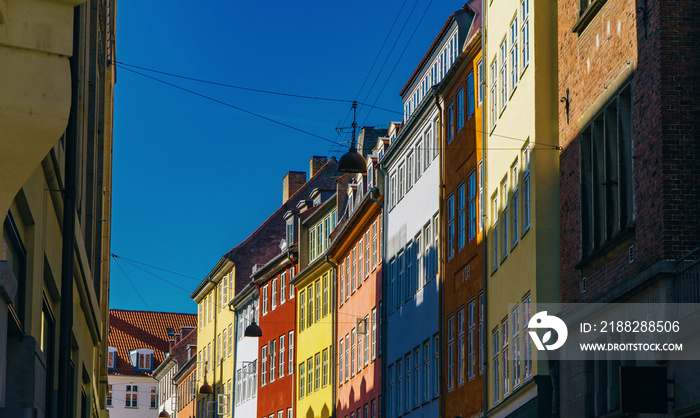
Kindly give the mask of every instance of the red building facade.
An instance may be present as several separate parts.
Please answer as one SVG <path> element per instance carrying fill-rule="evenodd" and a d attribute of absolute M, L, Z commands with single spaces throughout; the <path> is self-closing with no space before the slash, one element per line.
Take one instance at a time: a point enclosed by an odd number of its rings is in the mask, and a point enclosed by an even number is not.
<path fill-rule="evenodd" d="M 330 257 L 337 263 L 336 276 L 338 285 L 336 294 L 337 322 L 335 336 L 338 349 L 335 357 L 336 371 L 336 416 L 346 418 L 378 417 L 381 406 L 381 371 L 380 316 L 382 299 L 381 219 L 383 198 L 374 187 L 372 179 L 376 179 L 376 157 L 368 156 L 368 165 L 372 174 L 359 174 L 349 183 L 346 210 L 331 238 Z"/>

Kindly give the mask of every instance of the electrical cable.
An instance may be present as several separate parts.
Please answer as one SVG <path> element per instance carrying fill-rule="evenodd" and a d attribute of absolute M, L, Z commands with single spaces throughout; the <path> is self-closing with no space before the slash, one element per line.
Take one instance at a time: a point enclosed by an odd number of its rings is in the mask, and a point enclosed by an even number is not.
<path fill-rule="evenodd" d="M 386 80 L 380 91 L 377 95 L 374 101 L 372 106 L 376 103 L 379 98 L 384 90 L 399 63 L 404 56 L 406 50 L 411 43 L 413 38 L 434 0 L 431 0 L 420 19 L 416 27 L 410 37 L 404 48 L 396 61 L 394 66 L 390 72 L 390 76 Z M 364 119 L 362 124 L 363 126 L 372 111 L 371 107 Z"/>
<path fill-rule="evenodd" d="M 141 300 L 147 310 L 151 310 L 150 309 L 145 301 L 136 288 L 133 283 L 128 276 L 117 259 L 114 259 L 117 265 L 124 275 L 134 290 L 137 295 Z"/>
<path fill-rule="evenodd" d="M 125 260 L 122 260 L 126 263 L 138 269 L 159 279 L 164 282 L 165 282 L 186 292 L 189 294 L 191 291 L 180 286 L 159 276 L 140 267 Z"/>
<path fill-rule="evenodd" d="M 169 273 L 192 279 L 201 282 L 201 279 L 191 276 L 161 268 L 131 259 L 111 253 L 110 256 L 114 258 L 118 258 L 123 260 L 128 261 L 142 265 Z"/>
<path fill-rule="evenodd" d="M 125 69 L 128 67 L 173 77 L 201 83 L 223 87 L 247 91 L 259 93 L 283 96 L 304 99 L 326 101 L 342 103 L 352 103 L 353 100 L 342 99 L 303 95 L 265 90 L 240 86 L 224 83 L 211 81 L 177 74 L 153 69 L 117 61 L 114 64 Z M 389 109 L 378 107 L 376 109 L 398 114 L 401 114 L 401 112 Z M 363 103 L 359 103 L 365 106 L 370 106 L 369 104 Z"/>
<path fill-rule="evenodd" d="M 211 101 L 234 109 L 279 125 L 305 134 L 330 143 L 340 145 L 340 143 L 333 141 L 321 136 L 293 126 L 253 112 L 203 94 L 171 83 L 125 67 L 121 67 L 122 69 L 169 86 L 189 93 Z"/>

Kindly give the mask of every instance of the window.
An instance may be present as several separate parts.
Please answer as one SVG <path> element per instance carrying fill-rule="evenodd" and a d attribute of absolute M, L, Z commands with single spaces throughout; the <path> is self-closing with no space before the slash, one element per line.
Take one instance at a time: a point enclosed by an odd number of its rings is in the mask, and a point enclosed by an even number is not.
<path fill-rule="evenodd" d="M 322 298 L 321 279 L 315 281 L 315 319 L 314 323 L 319 321 L 321 319 L 322 307 Z"/>
<path fill-rule="evenodd" d="M 394 410 L 394 405 L 393 401 L 394 397 L 394 365 L 389 365 L 388 370 L 388 389 L 386 404 L 386 408 L 389 418 L 395 417 Z"/>
<path fill-rule="evenodd" d="M 524 172 L 523 175 L 523 229 L 523 235 L 530 229 L 530 150 L 529 143 L 526 143 L 522 151 L 522 159 Z"/>
<path fill-rule="evenodd" d="M 519 201 L 518 197 L 519 175 L 517 161 L 511 166 L 511 182 L 513 191 L 511 195 L 511 212 L 512 226 L 511 230 L 512 234 L 511 241 L 512 239 L 511 246 L 514 247 L 517 245 L 518 241 L 519 225 Z"/>
<path fill-rule="evenodd" d="M 447 144 L 451 143 L 454 137 L 454 104 L 452 100 L 451 100 L 446 107 L 446 119 L 445 117 L 446 123 L 445 130 L 446 134 Z"/>
<path fill-rule="evenodd" d="M 307 328 L 312 326 L 314 322 L 314 310 L 313 308 L 314 292 L 313 290 L 315 285 L 311 284 L 307 288 L 307 309 L 306 324 Z"/>
<path fill-rule="evenodd" d="M 351 277 L 351 290 L 353 294 L 357 288 L 357 281 L 356 283 L 357 276 L 356 271 L 357 273 L 357 247 L 352 248 L 352 256 Z"/>
<path fill-rule="evenodd" d="M 501 111 L 504 109 L 508 100 L 507 89 L 507 47 L 507 38 L 504 38 L 500 45 L 500 68 L 499 73 L 500 103 L 500 107 Z"/>
<path fill-rule="evenodd" d="M 429 339 L 423 342 L 423 365 L 421 378 L 422 386 L 422 402 L 428 402 L 430 398 L 429 389 L 430 391 L 430 358 L 431 360 L 430 351 L 430 341 Z"/>
<path fill-rule="evenodd" d="M 272 282 L 272 290 L 271 295 L 272 297 L 271 302 L 271 310 L 275 310 L 277 306 L 277 289 L 278 281 L 275 277 Z"/>
<path fill-rule="evenodd" d="M 497 110 L 497 61 L 495 56 L 491 63 L 490 68 L 491 81 L 490 94 L 490 121 L 489 127 L 491 130 L 495 127 L 497 118 L 498 117 Z"/>
<path fill-rule="evenodd" d="M 157 391 L 155 386 L 153 386 L 151 387 L 150 396 L 150 407 L 151 409 L 155 409 L 158 407 L 157 402 Z"/>
<path fill-rule="evenodd" d="M 342 386 L 344 379 L 344 363 L 345 359 L 344 354 L 344 343 L 343 338 L 341 338 L 339 344 L 339 386 Z"/>
<path fill-rule="evenodd" d="M 290 331 L 288 335 L 289 342 L 289 346 L 288 355 L 289 356 L 288 363 L 288 375 L 292 375 L 294 371 L 294 332 Z"/>
<path fill-rule="evenodd" d="M 345 263 L 341 262 L 338 267 L 340 279 L 339 290 L 340 293 L 339 298 L 339 304 L 342 306 L 345 300 Z"/>
<path fill-rule="evenodd" d="M 222 357 L 220 361 L 223 361 L 227 356 L 227 344 L 226 346 L 227 338 L 227 330 L 225 327 L 222 334 L 222 346 L 221 344 L 222 350 L 221 348 L 222 353 Z"/>
<path fill-rule="evenodd" d="M 117 357 L 117 349 L 112 347 L 108 347 L 108 369 L 114 370 L 118 366 L 116 365 Z"/>
<path fill-rule="evenodd" d="M 439 396 L 439 355 L 440 351 L 439 336 L 440 335 L 436 334 L 432 337 L 433 345 L 432 351 L 433 353 L 432 376 L 432 384 L 433 390 L 432 397 L 435 398 Z"/>
<path fill-rule="evenodd" d="M 522 324 L 523 346 L 523 379 L 524 381 L 532 378 L 532 341 L 530 338 L 526 338 L 528 325 L 531 317 L 530 307 L 531 301 L 531 295 L 528 295 L 523 298 L 522 307 Z"/>
<path fill-rule="evenodd" d="M 322 316 L 325 317 L 329 314 L 329 275 L 328 273 L 323 276 L 323 283 L 322 306 Z"/>
<path fill-rule="evenodd" d="M 520 314 L 520 310 L 519 305 L 516 305 L 511 314 L 512 326 L 512 339 L 511 341 L 513 357 L 513 387 L 516 388 L 520 385 L 520 367 L 521 363 L 520 348 L 520 324 L 519 320 Z"/>
<path fill-rule="evenodd" d="M 629 84 L 614 98 L 603 109 L 581 133 L 581 204 L 582 251 L 584 259 L 625 232 L 632 224 L 632 196 L 631 99 Z"/>
<path fill-rule="evenodd" d="M 482 211 L 482 206 L 484 205 L 483 194 L 483 186 L 484 182 L 483 169 L 483 161 L 479 161 L 478 166 L 478 176 L 479 176 L 477 180 L 478 184 L 478 200 L 479 204 L 477 212 L 479 219 L 479 232 L 483 231 L 483 227 L 484 221 L 483 216 L 480 216 Z"/>
<path fill-rule="evenodd" d="M 304 331 L 306 322 L 305 317 L 305 291 L 301 289 L 300 294 L 299 315 L 299 325 L 300 331 Z"/>
<path fill-rule="evenodd" d="M 376 219 L 372 226 L 372 267 L 374 268 L 377 266 L 378 262 L 378 255 L 377 234 L 377 223 Z"/>
<path fill-rule="evenodd" d="M 307 394 L 310 395 L 313 391 L 313 371 L 314 373 L 313 364 L 313 357 L 312 359 L 311 357 L 307 359 L 306 367 L 307 377 Z"/>
<path fill-rule="evenodd" d="M 466 114 L 467 119 L 471 118 L 475 112 L 475 94 L 474 77 L 474 73 L 472 70 L 467 76 L 465 81 L 466 91 L 467 92 L 466 96 L 467 104 L 466 102 L 467 110 L 467 116 Z M 481 99 L 478 101 L 481 102 Z M 481 61 L 478 62 L 481 63 Z"/>
<path fill-rule="evenodd" d="M 504 261 L 508 254 L 508 231 L 509 227 L 508 218 L 508 186 L 507 175 L 501 183 L 502 204 L 503 208 L 501 216 L 502 216 L 501 224 L 502 240 L 502 255 L 501 262 Z"/>
<path fill-rule="evenodd" d="M 221 302 L 222 308 L 227 306 L 228 301 L 230 300 L 228 297 L 228 275 L 227 275 L 222 278 L 221 283 L 222 281 L 222 289 L 223 297 L 221 298 Z"/>
<path fill-rule="evenodd" d="M 415 175 L 416 183 L 422 174 L 423 166 L 422 157 L 423 159 L 423 148 L 424 144 L 422 138 L 424 137 L 419 136 L 416 142 L 414 149 Z"/>
<path fill-rule="evenodd" d="M 457 123 L 456 132 L 460 132 L 464 125 L 464 90 L 460 87 L 456 94 L 456 98 L 457 98 L 456 102 L 457 110 L 456 108 L 457 119 Z"/>
<path fill-rule="evenodd" d="M 290 218 L 286 223 L 286 241 L 288 246 L 291 246 L 294 242 L 294 221 L 293 223 L 294 218 Z"/>
<path fill-rule="evenodd" d="M 138 408 L 138 386 L 132 385 L 126 385 L 125 402 L 125 408 Z"/>
<path fill-rule="evenodd" d="M 520 6 L 522 23 L 520 31 L 521 31 L 521 41 L 520 46 L 522 62 L 521 71 L 524 71 L 527 66 L 529 62 L 529 0 L 522 0 Z M 586 1 L 588 0 L 581 0 Z"/>
<path fill-rule="evenodd" d="M 493 272 L 498 268 L 498 239 L 499 241 L 498 232 L 498 214 L 499 210 L 498 201 L 498 191 L 496 191 L 492 197 L 493 225 L 493 232 L 492 236 L 493 246 Z"/>
<path fill-rule="evenodd" d="M 510 385 L 509 374 L 510 363 L 509 360 L 509 352 L 508 348 L 509 344 L 508 319 L 507 317 L 502 321 L 501 328 L 502 344 L 501 348 L 502 354 L 502 372 L 503 392 L 504 398 L 509 392 Z"/>
<path fill-rule="evenodd" d="M 465 183 L 463 182 L 457 187 L 457 243 L 458 251 L 464 248 L 465 244 L 466 232 L 466 220 L 465 203 Z"/>
<path fill-rule="evenodd" d="M 364 268 L 365 278 L 368 278 L 370 271 L 370 232 L 368 229 L 365 233 L 365 237 L 364 241 L 365 245 L 365 258 L 364 256 L 365 263 Z"/>
<path fill-rule="evenodd" d="M 396 414 L 400 415 L 403 408 L 402 396 L 403 388 L 403 378 L 402 359 L 398 359 L 396 363 L 396 377 L 395 408 Z"/>
<path fill-rule="evenodd" d="M 458 386 L 464 385 L 464 372 L 465 366 L 464 362 L 465 356 L 465 316 L 464 307 L 461 307 L 457 312 L 457 382 Z"/>
<path fill-rule="evenodd" d="M 320 389 L 321 385 L 321 357 L 320 353 L 316 353 L 314 357 L 314 391 L 318 391 Z"/>
<path fill-rule="evenodd" d="M 511 84 L 510 88 L 511 93 L 517 85 L 519 77 L 518 68 L 518 58 L 519 52 L 517 47 L 518 45 L 518 19 L 517 12 L 511 23 L 510 28 L 510 63 L 509 72 Z"/>
<path fill-rule="evenodd" d="M 326 387 L 329 383 L 329 351 L 328 349 L 324 349 L 322 353 L 322 387 Z"/>
<path fill-rule="evenodd" d="M 305 364 L 306 363 L 302 362 L 299 365 L 299 399 L 300 399 L 304 398 L 306 385 L 305 384 Z"/>
<path fill-rule="evenodd" d="M 358 258 L 357 271 L 357 285 L 359 288 L 362 284 L 363 272 L 363 252 L 364 247 L 363 243 L 363 239 L 360 239 L 357 246 L 357 254 Z"/>
<path fill-rule="evenodd" d="M 293 414 L 292 409 L 291 407 L 287 409 L 287 418 L 293 418 Z"/>
<path fill-rule="evenodd" d="M 411 375 L 412 373 L 411 352 L 407 353 L 405 357 L 404 364 L 405 373 L 404 388 L 403 400 L 404 398 L 404 409 L 406 413 L 410 412 L 411 408 L 411 383 L 412 379 Z"/>
<path fill-rule="evenodd" d="M 372 361 L 376 360 L 377 350 L 377 323 L 376 308 L 372 308 L 371 315 L 372 333 L 371 356 Z"/>
<path fill-rule="evenodd" d="M 262 312 L 263 316 L 267 314 L 268 312 L 268 286 L 270 285 L 266 285 L 263 287 L 262 298 Z"/>
<path fill-rule="evenodd" d="M 471 241 L 476 235 L 477 212 L 476 208 L 476 174 L 473 170 L 468 176 L 467 183 L 468 181 L 468 216 L 467 216 L 469 224 L 468 231 L 468 241 Z"/>
<path fill-rule="evenodd" d="M 397 309 L 402 303 L 402 295 L 403 295 L 402 291 L 404 286 L 405 274 L 405 258 L 403 250 L 398 254 L 398 258 L 397 265 L 398 273 L 396 291 L 396 303 Z"/>
<path fill-rule="evenodd" d="M 500 383 L 499 362 L 500 347 L 499 332 L 498 327 L 493 330 L 492 335 L 492 362 L 493 372 L 492 376 L 493 380 L 493 393 L 494 405 L 497 404 L 500 398 Z"/>
<path fill-rule="evenodd" d="M 468 328 L 467 339 L 467 374 L 469 380 L 475 377 L 475 359 L 476 342 L 475 325 L 475 300 L 473 299 L 469 301 L 467 311 L 467 324 Z"/>
<path fill-rule="evenodd" d="M 110 384 L 108 384 L 106 401 L 106 405 L 109 406 L 113 406 L 112 389 L 112 385 Z"/>
<path fill-rule="evenodd" d="M 398 183 L 397 198 L 399 202 L 403 197 L 404 197 L 406 189 L 405 190 L 406 180 L 405 167 L 405 163 L 402 162 L 399 166 L 398 171 Z"/>
<path fill-rule="evenodd" d="M 414 348 L 413 357 L 414 367 L 412 387 L 413 406 L 417 408 L 420 404 L 420 368 L 421 364 L 420 349 L 420 345 Z"/>
<path fill-rule="evenodd" d="M 294 292 L 294 286 L 290 284 L 290 285 L 289 286 L 289 299 L 293 299 L 295 297 Z M 290 283 L 294 277 L 295 273 L 294 271 L 294 267 L 292 267 L 289 272 L 290 272 L 290 280 L 289 278 Z"/>
<path fill-rule="evenodd" d="M 407 175 L 406 182 L 407 184 L 406 188 L 406 192 L 412 188 L 414 181 L 414 155 L 410 151 L 406 158 L 406 177 Z"/>
<path fill-rule="evenodd" d="M 356 330 L 353 328 L 351 331 L 351 374 L 354 376 L 356 368 L 356 347 L 357 337 Z"/>
<path fill-rule="evenodd" d="M 350 256 L 346 257 L 345 265 L 346 269 L 346 279 L 345 284 L 346 288 L 345 293 L 345 297 L 346 301 L 350 296 L 351 292 L 351 265 Z"/>
<path fill-rule="evenodd" d="M 261 387 L 266 385 L 267 375 L 267 346 L 263 346 L 261 349 L 261 365 L 262 367 L 260 381 L 260 385 Z"/>
<path fill-rule="evenodd" d="M 416 290 L 413 280 L 414 272 L 413 263 L 414 259 L 413 252 L 413 242 L 408 242 L 410 243 L 406 246 L 405 255 L 406 273 L 405 277 L 404 296 L 405 301 L 409 300 L 415 292 Z"/>
<path fill-rule="evenodd" d="M 455 375 L 454 366 L 454 316 L 450 315 L 447 320 L 447 387 L 448 391 L 454 390 L 454 379 Z"/>
<path fill-rule="evenodd" d="M 350 369 L 351 371 L 350 362 L 350 335 L 346 333 L 345 340 L 345 382 L 346 380 L 347 382 L 350 377 Z"/>
<path fill-rule="evenodd" d="M 364 319 L 364 332 L 363 343 L 364 341 L 363 350 L 363 363 L 366 367 L 369 363 L 369 333 L 367 327 L 367 326 L 369 322 L 369 317 L 367 314 Z"/>
<path fill-rule="evenodd" d="M 447 256 L 448 260 L 454 258 L 454 237 L 455 233 L 454 218 L 454 194 L 450 194 L 447 199 L 447 245 L 446 243 L 447 251 Z"/>
<path fill-rule="evenodd" d="M 277 354 L 276 345 L 277 341 L 273 340 L 269 342 L 270 364 L 270 383 L 274 382 L 276 375 L 276 364 L 277 360 L 276 356 Z"/>

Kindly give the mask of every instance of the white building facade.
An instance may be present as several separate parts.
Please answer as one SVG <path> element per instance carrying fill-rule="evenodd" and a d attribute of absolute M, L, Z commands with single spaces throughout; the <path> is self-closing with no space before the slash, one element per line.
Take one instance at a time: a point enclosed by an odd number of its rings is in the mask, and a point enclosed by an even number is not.
<path fill-rule="evenodd" d="M 157 417 L 159 413 L 157 395 L 158 383 L 155 378 L 148 376 L 133 376 L 109 375 L 108 382 L 107 407 L 111 418 L 130 418 Z"/>
<path fill-rule="evenodd" d="M 471 18 L 464 10 L 459 10 L 448 19 L 437 38 L 401 93 L 404 104 L 404 122 L 395 138 L 390 128 L 389 136 L 393 139 L 380 161 L 387 199 L 384 213 L 384 249 L 383 314 L 385 321 L 384 408 L 387 418 L 439 416 L 440 337 L 439 332 L 440 279 L 438 274 L 440 239 L 440 169 L 439 165 L 441 121 L 436 92 L 439 84 L 458 56 L 465 41 Z"/>
<path fill-rule="evenodd" d="M 233 416 L 240 417 L 253 417 L 257 416 L 258 358 L 258 338 L 244 336 L 245 329 L 254 321 L 258 324 L 258 291 L 254 284 L 249 284 L 232 300 L 230 305 L 235 311 L 235 349 L 234 358 L 235 378 L 232 403 Z"/>

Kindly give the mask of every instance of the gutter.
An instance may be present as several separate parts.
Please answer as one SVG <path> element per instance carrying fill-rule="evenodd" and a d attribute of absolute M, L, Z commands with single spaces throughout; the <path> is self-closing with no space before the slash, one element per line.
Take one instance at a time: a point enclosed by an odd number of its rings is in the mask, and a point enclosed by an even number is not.
<path fill-rule="evenodd" d="M 445 196 L 444 163 L 444 153 L 445 147 L 442 142 L 445 136 L 443 130 L 442 110 L 439 100 L 439 96 L 436 92 L 435 97 L 435 104 L 438 110 L 438 124 L 439 128 L 438 135 L 438 144 L 440 157 L 439 184 L 439 200 L 438 219 L 440 219 L 440 233 L 442 237 L 446 236 L 446 228 L 443 227 L 444 224 L 442 215 Z M 444 304 L 444 290 L 440 280 L 443 275 L 445 261 L 444 257 L 446 245 L 444 239 L 440 239 L 438 257 L 439 255 L 438 270 L 436 280 L 440 302 L 438 308 L 438 316 L 439 320 L 438 333 L 441 342 L 443 339 L 443 326 Z M 441 396 L 439 404 L 439 416 L 443 418 L 445 407 L 445 396 Z M 438 344 L 441 348 L 441 352 L 439 356 L 440 364 L 440 370 L 443 370 L 443 362 L 444 364 L 442 349 L 443 344 Z M 443 388 L 443 381 L 442 374 L 440 374 L 440 388 Z"/>
<path fill-rule="evenodd" d="M 482 184 L 483 195 L 481 203 L 482 209 L 481 213 L 483 226 L 482 231 L 482 285 L 483 303 L 482 310 L 483 320 L 482 327 L 487 327 L 488 319 L 487 287 L 488 267 L 488 257 L 486 236 L 487 224 L 486 206 L 487 192 L 486 186 L 487 170 L 487 144 L 486 133 L 487 129 L 486 125 L 487 91 L 486 77 L 487 59 L 486 45 L 487 35 L 487 21 L 486 14 L 488 9 L 487 5 L 482 4 L 482 22 L 481 53 L 482 57 L 481 80 L 482 108 L 482 164 L 483 172 L 480 180 Z M 483 395 L 482 416 L 486 416 L 488 401 L 488 346 L 487 342 L 486 329 L 481 332 L 483 336 L 480 349 L 482 350 L 483 361 L 482 365 L 483 369 Z"/>
<path fill-rule="evenodd" d="M 381 322 L 379 329 L 381 336 L 381 343 L 380 348 L 382 357 L 387 355 L 387 344 L 386 330 L 387 318 L 386 313 L 388 308 L 384 302 L 384 296 L 387 295 L 387 270 L 384 263 L 386 256 L 386 247 L 387 237 L 386 220 L 388 217 L 388 210 L 382 210 L 381 219 L 380 230 L 385 232 L 380 234 L 381 245 L 380 252 L 382 267 L 382 299 L 380 316 Z M 379 407 L 380 411 L 386 411 L 385 404 L 386 404 L 387 382 L 387 374 L 385 370 L 387 362 L 382 358 L 381 381 L 381 392 L 383 395 Z M 381 161 L 377 166 L 384 180 L 384 187 L 386 192 L 386 186 L 387 176 Z"/>
<path fill-rule="evenodd" d="M 334 317 L 332 323 L 333 324 L 332 331 L 332 346 L 336 348 L 333 354 L 333 360 L 334 364 L 337 356 L 337 346 L 335 342 L 337 341 L 337 326 L 338 328 L 337 314 L 337 273 L 338 263 L 326 254 L 325 257 L 325 261 L 333 266 L 331 277 L 334 289 L 332 293 L 332 311 Z M 336 417 L 336 408 L 337 388 L 337 384 L 332 384 L 332 395 L 333 403 L 331 413 L 331 417 Z M 293 382 L 292 386 L 295 386 Z"/>

